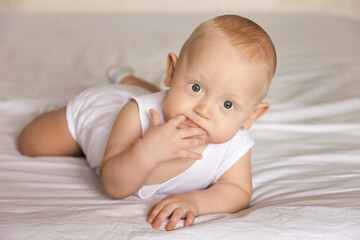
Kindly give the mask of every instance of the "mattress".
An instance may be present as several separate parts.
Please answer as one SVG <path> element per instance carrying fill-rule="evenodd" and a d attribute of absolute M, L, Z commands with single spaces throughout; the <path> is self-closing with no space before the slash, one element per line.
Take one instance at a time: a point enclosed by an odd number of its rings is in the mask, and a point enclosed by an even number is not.
<path fill-rule="evenodd" d="M 197 217 L 194 226 L 183 228 L 183 221 L 179 222 L 174 231 L 168 232 L 163 227 L 155 231 L 146 221 L 147 215 L 154 204 L 165 196 L 157 195 L 147 200 L 141 200 L 134 196 L 121 200 L 113 200 L 104 193 L 98 177 L 81 157 L 26 157 L 18 152 L 16 144 L 18 134 L 25 125 L 39 113 L 65 104 L 80 92 L 89 87 L 106 83 L 105 71 L 113 63 L 124 63 L 133 68 L 136 74 L 161 87 L 165 71 L 167 53 L 171 51 L 178 53 L 183 43 L 196 25 L 205 20 L 220 13 L 186 14 L 143 14 L 139 15 L 113 14 L 0 14 L 0 239 L 252 239 L 360 239 L 360 23 L 337 14 L 328 13 L 292 14 L 240 13 L 240 15 L 250 18 L 260 24 L 272 37 L 278 53 L 278 69 L 266 99 L 271 105 L 270 110 L 251 128 L 251 134 L 255 141 L 252 160 L 254 194 L 249 208 L 232 214 L 211 214 Z"/>

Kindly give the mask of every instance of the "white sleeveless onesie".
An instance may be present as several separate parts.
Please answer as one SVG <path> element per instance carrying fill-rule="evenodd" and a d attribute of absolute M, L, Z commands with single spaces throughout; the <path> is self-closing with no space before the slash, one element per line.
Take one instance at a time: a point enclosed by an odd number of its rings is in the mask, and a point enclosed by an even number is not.
<path fill-rule="evenodd" d="M 73 137 L 83 150 L 89 164 L 93 168 L 98 172 L 98 169 L 102 159 L 113 123 L 119 111 L 130 99 L 134 99 L 138 103 L 140 120 L 143 136 L 149 127 L 151 122 L 149 110 L 154 109 L 160 114 L 163 124 L 166 120 L 163 110 L 163 106 L 167 91 L 163 91 L 149 94 L 146 90 L 131 86 L 119 85 L 109 85 L 92 88 L 82 93 L 67 105 L 67 119 L 70 132 Z M 203 153 L 203 158 L 197 161 L 182 173 L 160 184 L 150 185 L 143 186 L 135 195 L 143 199 L 149 198 L 156 193 L 169 195 L 204 189 L 209 187 L 252 147 L 254 143 L 247 130 L 240 129 L 234 137 L 226 143 L 220 144 L 208 144 Z"/>

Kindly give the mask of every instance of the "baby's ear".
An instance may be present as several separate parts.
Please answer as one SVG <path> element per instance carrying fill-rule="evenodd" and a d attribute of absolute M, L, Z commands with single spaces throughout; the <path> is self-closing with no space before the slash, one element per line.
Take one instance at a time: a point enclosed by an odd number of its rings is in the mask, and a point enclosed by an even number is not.
<path fill-rule="evenodd" d="M 266 113 L 270 106 L 270 104 L 266 102 L 260 102 L 256 108 L 255 108 L 250 116 L 246 121 L 243 126 L 243 128 L 248 129 L 250 129 L 251 128 L 253 123 L 263 115 Z"/>
<path fill-rule="evenodd" d="M 164 80 L 164 84 L 166 87 L 170 87 L 171 82 L 175 73 L 175 69 L 177 61 L 178 58 L 177 58 L 176 54 L 171 52 L 170 54 L 169 52 L 167 59 L 167 63 L 166 76 Z"/>

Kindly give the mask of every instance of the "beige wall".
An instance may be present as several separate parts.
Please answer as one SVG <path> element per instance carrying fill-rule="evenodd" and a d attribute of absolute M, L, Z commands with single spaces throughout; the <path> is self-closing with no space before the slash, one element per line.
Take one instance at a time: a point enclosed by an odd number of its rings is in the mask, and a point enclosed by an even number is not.
<path fill-rule="evenodd" d="M 31 12 L 123 12 L 137 13 L 148 12 L 191 12 L 214 11 L 259 11 L 292 12 L 327 11 L 338 12 L 353 18 L 360 20 L 360 0 L 0 0 L 0 11 Z"/>

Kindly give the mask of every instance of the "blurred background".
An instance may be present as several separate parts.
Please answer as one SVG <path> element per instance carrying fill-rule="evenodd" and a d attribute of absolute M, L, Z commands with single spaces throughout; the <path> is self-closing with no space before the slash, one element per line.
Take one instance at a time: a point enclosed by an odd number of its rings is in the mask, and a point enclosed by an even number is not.
<path fill-rule="evenodd" d="M 360 0 L 264 0 L 180 0 L 111 0 L 43 0 L 0 0 L 0 11 L 48 13 L 49 12 L 60 12 L 105 13 L 154 13 L 189 12 L 244 11 L 290 12 L 327 12 L 332 11 L 356 19 L 360 21 Z"/>
<path fill-rule="evenodd" d="M 162 87 L 163 77 L 165 73 L 166 57 L 170 51 L 178 53 L 183 43 L 197 25 L 201 22 L 217 15 L 233 13 L 248 17 L 261 25 L 269 34 L 277 47 L 279 57 L 276 78 L 288 76 L 289 71 L 307 72 L 314 64 L 312 60 L 315 53 L 328 53 L 323 59 L 335 61 L 346 52 L 358 52 L 358 48 L 351 44 L 358 35 L 357 25 L 360 21 L 360 0 L 5 0 L 0 0 L 0 100 L 12 97 L 54 97 L 62 89 L 68 96 L 60 95 L 65 101 L 87 87 L 107 82 L 105 74 L 107 68 L 116 63 L 125 64 L 131 67 L 138 76 Z M 21 88 L 12 88 L 14 83 L 18 84 Z M 328 31 L 330 35 L 325 36 L 322 31 Z M 301 69 L 306 63 L 309 68 Z"/>

